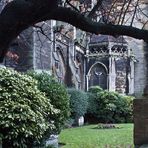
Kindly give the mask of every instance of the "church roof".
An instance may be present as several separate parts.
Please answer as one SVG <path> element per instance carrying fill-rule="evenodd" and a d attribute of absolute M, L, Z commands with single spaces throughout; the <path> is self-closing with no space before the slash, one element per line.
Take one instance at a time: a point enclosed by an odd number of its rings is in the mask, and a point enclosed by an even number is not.
<path fill-rule="evenodd" d="M 127 43 L 123 36 L 114 37 L 109 35 L 97 35 L 93 34 L 90 40 L 90 41 L 89 45 L 90 44 L 105 43 L 103 42 L 107 43 L 111 42 L 118 43 L 122 43 L 126 44 Z"/>

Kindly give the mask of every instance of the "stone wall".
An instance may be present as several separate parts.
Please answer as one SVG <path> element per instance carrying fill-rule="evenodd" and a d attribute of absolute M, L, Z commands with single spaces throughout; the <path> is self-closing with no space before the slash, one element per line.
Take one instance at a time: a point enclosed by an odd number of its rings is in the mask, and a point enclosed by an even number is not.
<path fill-rule="evenodd" d="M 44 30 L 44 34 L 39 30 L 38 29 L 34 29 L 33 36 L 33 61 L 34 69 L 37 70 L 44 70 L 48 71 L 51 70 L 51 62 L 53 46 L 52 45 L 52 41 L 53 39 L 51 37 L 51 28 L 50 24 L 51 22 L 49 21 L 45 23 L 44 22 L 42 23 L 37 24 L 43 27 L 41 28 Z"/>
<path fill-rule="evenodd" d="M 146 70 L 146 85 L 148 85 L 148 43 L 144 43 L 144 45 L 142 46 L 144 46 L 145 60 L 146 66 L 145 64 Z"/>
<path fill-rule="evenodd" d="M 127 60 L 123 58 L 118 58 L 118 61 L 117 59 L 115 63 L 116 67 L 116 91 L 123 94 L 124 93 L 126 93 L 126 88 L 128 84 L 125 83 L 127 83 L 126 78 L 127 73 L 126 75 L 127 70 L 126 72 L 127 64 Z"/>
<path fill-rule="evenodd" d="M 142 145 L 144 144 L 148 144 L 148 97 L 145 99 L 146 98 L 142 99 L 135 99 L 134 102 L 134 143 L 137 148 Z"/>
<path fill-rule="evenodd" d="M 146 69 L 147 69 L 146 64 L 146 53 L 143 47 L 143 41 L 133 39 L 129 38 L 128 39 L 129 48 L 131 48 L 132 49 L 134 54 L 137 61 L 135 64 L 135 74 L 134 78 L 135 76 L 134 83 L 135 85 L 134 90 L 136 98 L 140 98 L 138 97 L 142 96 L 144 88 L 145 88 L 147 78 Z"/>
<path fill-rule="evenodd" d="M 29 70 L 33 68 L 33 30 L 31 26 L 30 28 L 24 31 L 19 35 L 15 41 L 13 41 L 10 47 L 6 57 L 5 56 L 4 64 L 6 67 L 10 67 L 18 71 L 24 71 L 22 72 Z"/>

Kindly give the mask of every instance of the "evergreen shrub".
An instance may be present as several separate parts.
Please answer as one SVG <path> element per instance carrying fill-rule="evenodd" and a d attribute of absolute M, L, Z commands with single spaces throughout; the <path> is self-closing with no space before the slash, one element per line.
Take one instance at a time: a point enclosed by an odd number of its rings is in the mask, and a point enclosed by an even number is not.
<path fill-rule="evenodd" d="M 55 128 L 53 122 L 52 124 L 53 120 L 50 117 L 54 114 L 56 114 L 57 110 L 54 110 L 53 107 L 48 100 L 45 95 L 45 94 L 38 90 L 37 85 L 37 81 L 32 78 L 32 77 L 25 75 L 23 75 L 13 70 L 12 70 L 4 68 L 0 69 L 0 137 L 2 140 L 3 144 L 3 148 L 22 148 L 32 147 L 35 141 L 39 142 L 42 137 L 47 129 L 51 129 L 48 131 L 52 131 Z"/>
<path fill-rule="evenodd" d="M 88 97 L 88 111 L 87 112 L 91 114 L 93 114 L 93 116 L 98 116 L 96 114 L 98 110 L 98 104 L 97 99 L 99 96 L 101 91 L 102 93 L 103 89 L 101 87 L 97 86 L 93 86 L 91 87 L 90 87 L 87 93 Z"/>
<path fill-rule="evenodd" d="M 84 116 L 87 111 L 88 103 L 88 97 L 86 92 L 79 90 L 78 90 L 74 88 L 70 88 L 68 89 L 67 89 L 70 96 L 70 104 L 71 112 L 71 116 L 73 119 L 77 119 L 81 116 Z"/>
<path fill-rule="evenodd" d="M 119 123 L 132 122 L 132 116 L 133 106 L 132 108 L 133 97 L 129 96 L 120 95 L 119 93 L 115 92 L 109 92 L 106 90 L 101 90 L 101 89 L 97 87 L 92 87 L 94 88 L 90 88 L 89 92 L 88 90 L 89 101 L 88 114 L 89 114 L 96 118 L 98 122 L 113 123 Z"/>
<path fill-rule="evenodd" d="M 39 90 L 45 93 L 46 97 L 47 97 L 49 102 L 52 104 L 55 109 L 59 110 L 59 113 L 53 116 L 54 124 L 56 128 L 53 132 L 53 134 L 59 134 L 64 125 L 65 122 L 68 118 L 70 114 L 69 100 L 69 96 L 65 87 L 55 79 L 55 78 L 44 72 L 40 73 L 34 72 L 28 72 L 28 75 L 32 76 L 32 77 L 38 81 L 37 85 Z M 48 132 L 47 133 L 46 137 L 49 137 Z"/>

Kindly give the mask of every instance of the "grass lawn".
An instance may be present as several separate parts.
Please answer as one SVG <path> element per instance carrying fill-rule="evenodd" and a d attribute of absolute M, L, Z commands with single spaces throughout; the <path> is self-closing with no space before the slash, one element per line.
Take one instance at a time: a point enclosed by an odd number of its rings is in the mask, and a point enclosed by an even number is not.
<path fill-rule="evenodd" d="M 63 130 L 61 133 L 59 137 L 59 141 L 66 144 L 67 145 L 61 147 L 64 148 L 133 148 L 133 124 L 119 124 L 117 125 L 121 128 L 117 129 L 92 129 L 97 126 L 96 125 L 92 125 L 75 128 L 71 128 Z"/>

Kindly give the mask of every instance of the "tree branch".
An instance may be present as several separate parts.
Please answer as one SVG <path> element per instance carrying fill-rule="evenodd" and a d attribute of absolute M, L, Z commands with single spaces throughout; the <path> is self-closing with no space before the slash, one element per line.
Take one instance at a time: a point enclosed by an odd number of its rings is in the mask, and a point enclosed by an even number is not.
<path fill-rule="evenodd" d="M 0 62 L 2 62 L 5 55 L 11 42 L 24 30 L 31 26 L 32 26 L 36 23 L 47 20 L 49 20 L 53 19 L 66 22 L 74 26 L 87 32 L 98 34 L 113 35 L 113 36 L 120 35 L 124 35 L 133 37 L 137 39 L 143 39 L 144 41 L 148 41 L 148 30 L 146 30 L 135 28 L 131 26 L 116 25 L 106 24 L 94 22 L 91 18 L 87 17 L 76 11 L 69 8 L 59 7 L 58 6 L 58 0 L 16 0 L 7 4 L 0 15 Z"/>
<path fill-rule="evenodd" d="M 131 27 L 135 18 L 136 13 L 139 2 L 139 0 L 137 0 L 136 5 L 134 11 L 134 15 L 133 13 L 132 19 L 130 25 Z"/>
<path fill-rule="evenodd" d="M 72 10 L 68 8 L 64 8 L 60 7 L 62 8 L 57 8 L 53 13 L 48 16 L 46 16 L 46 19 L 52 18 L 53 19 L 63 21 L 68 23 L 74 26 L 83 30 L 84 31 L 93 33 L 98 34 L 113 35 L 111 36 L 123 35 L 132 37 L 138 39 L 143 39 L 144 41 L 148 41 L 148 30 L 139 29 L 131 26 L 119 25 L 105 24 L 97 22 L 92 21 L 90 18 L 86 17 L 83 15 Z"/>
<path fill-rule="evenodd" d="M 95 13 L 98 8 L 102 5 L 103 0 L 99 0 L 95 6 L 93 8 L 88 15 L 88 17 L 92 17 Z"/>
<path fill-rule="evenodd" d="M 80 12 L 75 6 L 70 3 L 70 0 L 66 0 L 66 2 L 70 7 L 71 5 L 71 9 L 72 7 L 75 11 Z"/>

